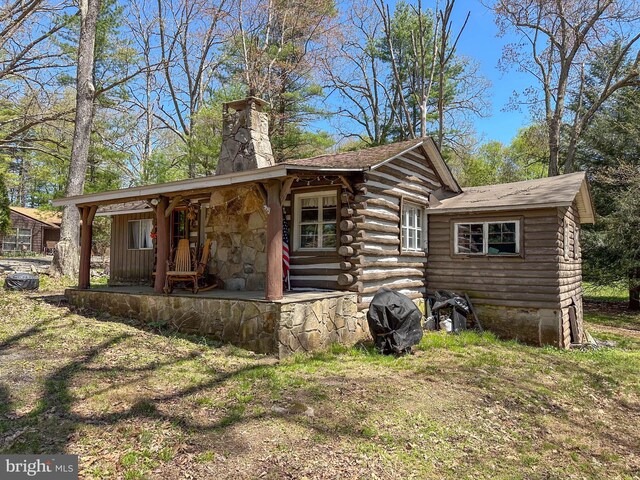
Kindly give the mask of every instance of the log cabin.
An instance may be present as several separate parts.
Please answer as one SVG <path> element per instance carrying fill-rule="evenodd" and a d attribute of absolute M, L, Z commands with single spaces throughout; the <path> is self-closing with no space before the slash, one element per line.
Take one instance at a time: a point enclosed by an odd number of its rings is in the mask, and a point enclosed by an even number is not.
<path fill-rule="evenodd" d="M 41 210 L 33 208 L 10 206 L 10 219 L 11 225 L 9 230 L 5 235 L 0 234 L 0 252 L 5 254 L 28 253 L 53 253 L 56 244 L 60 238 L 60 230 L 61 216 L 58 212 Z"/>
<path fill-rule="evenodd" d="M 285 354 L 327 347 L 331 342 L 353 343 L 367 337 L 365 314 L 369 303 L 381 286 L 397 290 L 421 305 L 434 290 L 446 289 L 470 296 L 485 326 L 501 336 L 535 344 L 563 347 L 583 340 L 581 272 L 580 225 L 594 222 L 593 208 L 585 173 L 484 187 L 461 188 L 431 138 L 419 138 L 371 148 L 275 163 L 269 141 L 264 101 L 251 97 L 223 105 L 223 140 L 216 175 L 180 181 L 58 199 L 56 206 L 75 205 L 82 213 L 82 245 L 79 288 L 66 291 L 71 302 L 153 321 L 164 320 L 185 330 L 213 336 L 259 352 Z M 195 295 L 182 292 L 165 295 L 167 265 L 181 239 L 189 239 L 195 259 L 201 258 L 205 239 L 212 240 L 205 285 L 217 287 Z M 89 258 L 92 220 L 96 214 L 112 216 L 110 287 L 89 290 Z"/>

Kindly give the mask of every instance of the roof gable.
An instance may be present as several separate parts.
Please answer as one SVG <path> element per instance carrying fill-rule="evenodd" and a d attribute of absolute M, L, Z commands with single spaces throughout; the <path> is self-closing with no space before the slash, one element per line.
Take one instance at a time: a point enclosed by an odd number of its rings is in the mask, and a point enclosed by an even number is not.
<path fill-rule="evenodd" d="M 269 167 L 259 168 L 237 172 L 153 185 L 149 185 L 104 192 L 74 196 L 53 200 L 53 206 L 100 204 L 104 205 L 148 199 L 158 195 L 206 189 L 217 187 L 256 182 L 274 178 L 284 178 L 291 172 L 298 170 L 349 172 L 350 171 L 364 171 L 374 169 L 410 151 L 414 151 L 424 158 L 425 165 L 430 167 L 437 175 L 441 184 L 450 192 L 459 193 L 461 189 L 440 154 L 432 139 L 426 137 L 348 152 L 329 154 L 303 159 L 292 160 Z"/>
<path fill-rule="evenodd" d="M 10 210 L 16 213 L 46 225 L 52 228 L 59 228 L 62 219 L 60 212 L 39 210 L 34 208 L 20 207 L 11 206 Z"/>
<path fill-rule="evenodd" d="M 413 139 L 352 151 L 321 155 L 309 158 L 291 160 L 284 162 L 287 167 L 316 169 L 347 170 L 366 170 L 375 169 L 409 152 L 413 151 L 424 158 L 425 165 L 433 170 L 441 180 L 441 184 L 446 186 L 450 191 L 457 192 L 462 191 L 445 162 L 432 139 L 428 137 Z"/>

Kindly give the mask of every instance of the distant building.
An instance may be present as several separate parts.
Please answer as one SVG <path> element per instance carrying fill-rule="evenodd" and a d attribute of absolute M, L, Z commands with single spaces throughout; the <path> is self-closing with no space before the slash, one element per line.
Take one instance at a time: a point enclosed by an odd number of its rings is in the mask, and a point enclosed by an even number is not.
<path fill-rule="evenodd" d="M 45 211 L 33 208 L 19 207 L 10 207 L 11 230 L 4 236 L 0 235 L 0 248 L 3 253 L 16 252 L 52 253 L 53 249 L 60 238 L 60 232 L 61 214 L 57 212 Z"/>

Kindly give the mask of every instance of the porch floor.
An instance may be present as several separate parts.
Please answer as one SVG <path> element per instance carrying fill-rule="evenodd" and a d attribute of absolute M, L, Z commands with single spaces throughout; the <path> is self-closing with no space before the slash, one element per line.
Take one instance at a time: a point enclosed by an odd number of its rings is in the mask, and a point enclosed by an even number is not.
<path fill-rule="evenodd" d="M 82 291 L 87 292 L 118 293 L 123 294 L 145 295 L 175 297 L 185 297 L 230 300 L 240 300 L 256 302 L 273 303 L 283 304 L 319 300 L 327 298 L 334 298 L 343 296 L 349 292 L 333 290 L 321 291 L 314 290 L 298 291 L 285 291 L 283 299 L 271 301 L 264 298 L 266 292 L 262 291 L 243 291 L 216 289 L 207 291 L 202 291 L 195 294 L 188 290 L 176 288 L 170 295 L 156 293 L 152 287 L 141 285 L 139 286 L 118 286 L 96 287 Z M 72 288 L 68 290 L 80 290 Z"/>

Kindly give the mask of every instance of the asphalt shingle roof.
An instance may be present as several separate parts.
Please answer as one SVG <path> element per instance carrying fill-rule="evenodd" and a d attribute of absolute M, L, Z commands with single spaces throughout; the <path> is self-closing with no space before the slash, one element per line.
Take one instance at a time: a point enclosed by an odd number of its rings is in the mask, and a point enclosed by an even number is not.
<path fill-rule="evenodd" d="M 359 150 L 320 155 L 309 158 L 292 160 L 288 160 L 283 164 L 294 166 L 311 168 L 316 167 L 352 169 L 363 169 L 374 166 L 422 143 L 424 139 L 411 139 L 404 141 Z"/>

